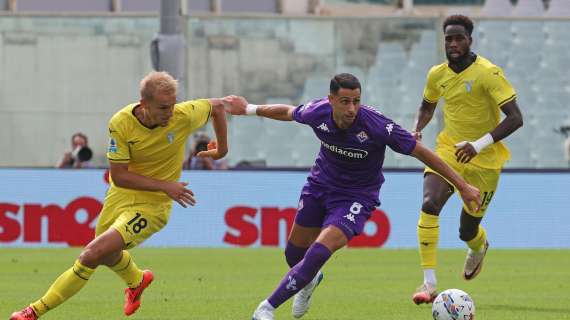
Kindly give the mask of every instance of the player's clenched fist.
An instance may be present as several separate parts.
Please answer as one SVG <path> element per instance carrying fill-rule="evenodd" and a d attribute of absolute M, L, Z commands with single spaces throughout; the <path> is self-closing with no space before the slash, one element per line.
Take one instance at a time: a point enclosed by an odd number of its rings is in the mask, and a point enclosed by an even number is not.
<path fill-rule="evenodd" d="M 210 157 L 216 160 L 222 158 L 227 154 L 227 150 L 224 152 L 218 148 L 216 140 L 213 140 L 208 143 L 206 151 L 202 151 L 197 153 L 197 156 L 202 158 L 206 157 Z"/>
<path fill-rule="evenodd" d="M 244 97 L 240 96 L 231 95 L 223 98 L 224 105 L 226 112 L 231 114 L 234 115 L 246 115 L 246 110 L 248 103 L 246 99 Z"/>
<path fill-rule="evenodd" d="M 480 208 L 481 202 L 480 193 L 479 189 L 471 185 L 466 183 L 463 188 L 462 188 L 458 190 L 460 194 L 460 195 L 464 202 L 469 208 L 471 210 L 475 212 L 478 212 Z"/>

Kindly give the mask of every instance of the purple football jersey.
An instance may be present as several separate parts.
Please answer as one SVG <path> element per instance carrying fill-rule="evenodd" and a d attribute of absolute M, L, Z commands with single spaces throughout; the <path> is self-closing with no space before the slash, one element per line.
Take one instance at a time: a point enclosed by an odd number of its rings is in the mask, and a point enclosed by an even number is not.
<path fill-rule="evenodd" d="M 382 168 L 387 145 L 396 152 L 409 155 L 413 150 L 417 142 L 412 135 L 393 121 L 371 107 L 362 104 L 353 123 L 348 129 L 339 129 L 333 120 L 332 107 L 327 98 L 321 98 L 297 107 L 293 113 L 293 119 L 312 128 L 321 143 L 320 151 L 308 178 L 308 184 L 319 188 L 332 189 L 348 194 L 353 194 L 370 201 L 369 205 L 379 205 L 379 192 L 384 179 Z"/>

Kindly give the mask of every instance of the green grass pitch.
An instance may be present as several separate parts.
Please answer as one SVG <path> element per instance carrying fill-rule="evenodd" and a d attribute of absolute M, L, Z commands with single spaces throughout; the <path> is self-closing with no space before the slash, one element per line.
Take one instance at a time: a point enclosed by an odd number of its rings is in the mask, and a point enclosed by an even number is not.
<path fill-rule="evenodd" d="M 156 280 L 144 294 L 141 309 L 129 319 L 199 319 L 249 320 L 257 304 L 271 293 L 287 269 L 281 249 L 138 248 L 131 252 L 139 267 L 153 269 Z M 529 320 L 570 319 L 570 250 L 499 250 L 491 248 L 482 273 L 473 282 L 466 282 L 460 278 L 465 250 L 439 250 L 438 289 L 459 288 L 469 293 L 475 301 L 478 319 L 490 320 L 523 319 Z M 315 293 L 310 311 L 303 320 L 367 319 L 416 320 L 431 319 L 431 306 L 414 306 L 410 296 L 422 279 L 416 250 L 351 249 L 341 251 L 334 255 L 324 268 L 325 279 Z M 7 319 L 12 311 L 18 310 L 41 296 L 56 277 L 71 266 L 81 249 L 23 249 L 1 248 L 0 253 L 0 319 Z M 125 319 L 122 310 L 124 285 L 120 279 L 105 267 L 101 267 L 81 292 L 61 306 L 45 315 L 42 319 Z M 276 319 L 292 319 L 289 300 L 276 311 Z"/>

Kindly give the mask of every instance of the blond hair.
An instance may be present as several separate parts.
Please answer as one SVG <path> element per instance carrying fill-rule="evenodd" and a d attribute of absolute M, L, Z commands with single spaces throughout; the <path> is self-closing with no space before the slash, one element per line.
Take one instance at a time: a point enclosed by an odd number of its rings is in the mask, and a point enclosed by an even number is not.
<path fill-rule="evenodd" d="M 178 86 L 178 81 L 169 74 L 163 71 L 159 72 L 155 71 L 152 71 L 143 78 L 140 83 L 140 93 L 142 98 L 146 100 L 149 99 L 153 99 L 154 94 L 158 93 L 169 94 L 176 94 Z"/>

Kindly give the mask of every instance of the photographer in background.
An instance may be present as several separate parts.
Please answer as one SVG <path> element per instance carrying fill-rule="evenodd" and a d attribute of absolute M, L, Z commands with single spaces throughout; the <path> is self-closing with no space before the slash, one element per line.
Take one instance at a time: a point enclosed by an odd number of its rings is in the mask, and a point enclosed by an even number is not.
<path fill-rule="evenodd" d="M 88 146 L 88 139 L 86 135 L 80 132 L 79 132 L 72 135 L 71 140 L 71 151 L 65 152 L 63 157 L 57 166 L 59 168 L 82 168 L 89 167 L 89 161 L 92 157 L 92 150 Z"/>
<path fill-rule="evenodd" d="M 196 156 L 199 152 L 208 150 L 208 144 L 216 142 L 212 141 L 208 135 L 204 132 L 197 132 L 193 137 L 194 140 L 191 147 L 188 159 L 183 163 L 183 168 L 187 170 L 225 170 L 229 168 L 226 161 L 222 159 L 218 160 L 215 160 L 209 157 L 198 157 Z"/>

